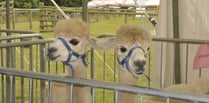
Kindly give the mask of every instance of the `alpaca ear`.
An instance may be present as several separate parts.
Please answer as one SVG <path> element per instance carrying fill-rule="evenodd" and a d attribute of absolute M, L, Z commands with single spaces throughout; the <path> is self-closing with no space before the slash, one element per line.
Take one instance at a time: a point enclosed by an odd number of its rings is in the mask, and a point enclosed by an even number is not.
<path fill-rule="evenodd" d="M 89 44 L 92 48 L 105 49 L 105 50 L 108 49 L 114 49 L 116 47 L 115 42 L 115 36 L 113 35 L 100 35 L 95 38 L 91 37 L 90 39 L 89 37 Z"/>

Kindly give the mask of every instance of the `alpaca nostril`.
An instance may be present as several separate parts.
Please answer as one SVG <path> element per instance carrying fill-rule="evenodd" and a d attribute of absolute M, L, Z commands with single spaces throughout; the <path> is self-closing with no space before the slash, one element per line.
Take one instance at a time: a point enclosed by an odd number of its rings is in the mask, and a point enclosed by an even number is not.
<path fill-rule="evenodd" d="M 53 47 L 52 47 L 48 48 L 48 50 L 49 54 L 51 52 L 56 52 L 57 50 L 57 48 Z"/>
<path fill-rule="evenodd" d="M 136 60 L 138 61 L 134 61 L 135 68 L 135 72 L 138 76 L 139 75 L 143 74 L 145 70 L 144 66 L 146 65 L 146 60 Z"/>
<path fill-rule="evenodd" d="M 139 67 L 141 67 L 145 65 L 146 64 L 146 60 L 137 60 L 139 61 L 135 61 L 134 64 L 135 65 Z"/>

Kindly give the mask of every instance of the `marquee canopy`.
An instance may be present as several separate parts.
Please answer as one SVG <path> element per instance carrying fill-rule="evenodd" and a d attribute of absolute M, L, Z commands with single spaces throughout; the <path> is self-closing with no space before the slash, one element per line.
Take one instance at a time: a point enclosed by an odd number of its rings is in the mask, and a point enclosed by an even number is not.
<path fill-rule="evenodd" d="M 102 6 L 109 5 L 137 5 L 141 6 L 139 5 L 146 6 L 155 6 L 159 5 L 159 1 L 161 0 L 93 0 L 89 2 L 88 5 L 89 8 Z"/>

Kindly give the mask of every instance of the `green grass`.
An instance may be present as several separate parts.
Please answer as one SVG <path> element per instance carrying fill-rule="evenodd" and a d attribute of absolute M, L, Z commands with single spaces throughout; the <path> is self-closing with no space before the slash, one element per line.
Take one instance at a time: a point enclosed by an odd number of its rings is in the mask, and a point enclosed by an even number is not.
<path fill-rule="evenodd" d="M 91 34 L 95 35 L 98 34 L 105 34 L 103 33 L 112 34 L 116 34 L 116 30 L 122 25 L 124 24 L 124 18 L 113 18 L 109 20 L 100 21 L 102 22 L 91 23 Z M 135 24 L 140 25 L 147 29 L 148 30 L 153 30 L 153 29 L 152 25 L 148 23 L 146 19 L 141 18 L 137 18 L 133 19 L 134 18 L 128 18 L 128 23 L 131 24 Z"/>
<path fill-rule="evenodd" d="M 99 57 L 95 55 L 95 80 L 99 80 L 103 81 L 114 82 L 114 78 L 113 74 L 114 62 L 113 63 L 114 56 L 113 58 L 114 53 L 113 50 L 107 50 L 109 51 L 105 51 L 105 55 L 106 55 L 105 60 L 110 66 L 110 68 L 104 65 Z M 115 34 L 117 29 L 122 25 L 124 24 L 124 18 L 120 17 L 122 18 L 112 18 L 107 20 L 103 20 L 99 22 L 95 22 L 90 24 L 92 37 L 93 36 L 95 36 L 99 34 Z M 100 102 L 104 101 L 104 103 L 113 103 L 114 101 L 113 97 L 114 93 L 110 91 L 106 90 L 104 91 L 101 89 L 96 89 L 96 102 L 102 103 Z M 134 19 L 130 17 L 129 19 L 128 17 L 128 23 L 141 25 L 142 26 L 145 28 L 150 31 L 154 29 L 153 28 L 151 24 L 146 21 L 148 20 L 144 19 L 136 18 Z M 18 23 L 14 26 L 19 30 L 29 30 L 29 23 Z M 32 31 L 39 32 L 39 22 L 37 21 L 35 21 L 31 24 L 33 24 L 33 28 Z M 138 83 L 140 85 L 146 86 L 147 85 L 147 81 L 145 78 L 141 78 Z M 41 34 L 45 37 L 43 38 L 51 38 L 53 37 L 53 33 L 39 33 Z M 16 96 L 17 102 L 18 103 L 19 103 L 20 94 L 17 92 L 16 91 L 17 98 Z M 29 88 L 25 89 L 25 97 L 23 98 L 27 99 L 28 89 Z M 98 50 L 97 50 L 100 55 L 102 56 L 104 55 L 104 51 Z M 88 70 L 88 78 L 90 78 L 90 67 L 86 70 Z M 25 80 L 26 84 L 26 87 L 28 87 L 28 80 Z M 20 86 L 20 82 L 16 82 L 16 86 Z M 1 28 L 5 28 L 5 24 L 1 25 L 0 26 Z M 55 64 L 51 64 L 50 67 L 55 67 L 56 66 Z M 51 72 L 54 73 L 55 73 L 55 69 L 54 71 L 53 68 L 51 68 Z M 101 99 L 105 96 L 105 100 Z M 62 65 L 57 66 L 62 68 Z M 116 75 L 118 71 L 116 68 Z M 21 87 L 16 87 L 18 91 L 18 89 Z M 117 80 L 119 78 L 116 78 L 116 82 Z M 30 58 L 27 56 L 26 57 L 26 58 Z M 27 55 L 27 53 L 25 54 L 26 55 Z M 1 97 L 1 93 L 0 95 Z M 0 100 L 1 102 L 1 98 Z"/>

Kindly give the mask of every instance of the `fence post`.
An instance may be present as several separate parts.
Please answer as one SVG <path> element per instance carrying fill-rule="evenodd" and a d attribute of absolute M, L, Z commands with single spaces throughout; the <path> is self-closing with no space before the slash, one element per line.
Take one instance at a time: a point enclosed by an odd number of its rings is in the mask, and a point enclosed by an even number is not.
<path fill-rule="evenodd" d="M 82 0 L 82 7 L 83 5 L 82 10 L 82 19 L 87 22 L 88 18 L 88 9 L 87 5 L 88 1 L 86 0 Z"/>
<path fill-rule="evenodd" d="M 29 19 L 30 25 L 29 23 L 30 26 L 30 30 L 32 30 L 32 13 L 33 15 L 31 8 L 29 10 L 29 17 L 28 15 Z"/>

